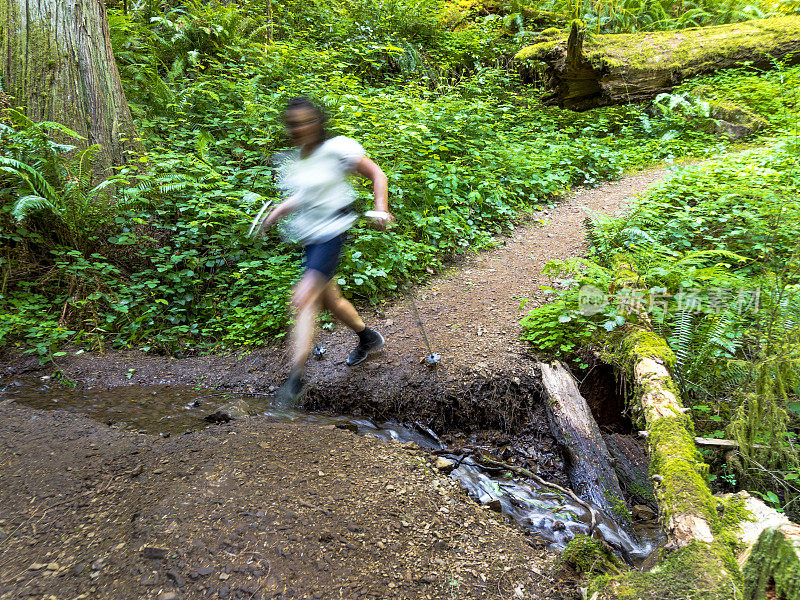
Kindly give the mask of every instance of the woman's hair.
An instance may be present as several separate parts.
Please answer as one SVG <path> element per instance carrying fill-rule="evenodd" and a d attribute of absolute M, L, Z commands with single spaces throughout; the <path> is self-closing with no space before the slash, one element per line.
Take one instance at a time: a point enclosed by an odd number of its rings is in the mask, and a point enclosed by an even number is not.
<path fill-rule="evenodd" d="M 290 111 L 298 109 L 310 109 L 318 116 L 320 124 L 320 136 L 319 141 L 321 142 L 326 139 L 327 135 L 325 127 L 327 120 L 327 115 L 323 108 L 322 108 L 307 97 L 295 97 L 288 101 L 284 110 L 283 115 L 284 121 Z"/>

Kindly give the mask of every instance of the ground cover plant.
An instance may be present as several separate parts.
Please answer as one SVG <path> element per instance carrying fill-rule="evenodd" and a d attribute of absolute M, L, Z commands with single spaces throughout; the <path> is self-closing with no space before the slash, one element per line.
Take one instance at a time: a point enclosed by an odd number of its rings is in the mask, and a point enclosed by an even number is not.
<path fill-rule="evenodd" d="M 672 0 L 643 1 L 639 0 L 602 0 L 598 2 L 583 0 L 545 0 L 527 5 L 530 9 L 550 14 L 557 22 L 566 19 L 582 19 L 591 31 L 606 33 L 628 33 L 638 31 L 667 30 L 732 23 L 796 12 L 799 8 L 796 2 L 783 0 L 750 2 L 731 0 L 720 2 L 709 0 L 676 1 Z"/>
<path fill-rule="evenodd" d="M 356 137 L 389 175 L 391 204 L 399 222 L 389 234 L 356 226 L 339 277 L 347 295 L 375 303 L 428 274 L 453 254 L 488 247 L 526 213 L 574 184 L 592 184 L 649 163 L 685 156 L 708 156 L 725 150 L 729 143 L 697 126 L 705 117 L 676 110 L 653 111 L 641 106 L 614 107 L 578 114 L 540 105 L 536 86 L 523 86 L 505 60 L 519 47 L 512 26 L 495 14 L 454 18 L 452 5 L 395 1 L 377 9 L 372 3 L 251 3 L 244 12 L 234 3 L 147 4 L 132 12 L 110 11 L 112 38 L 130 105 L 148 150 L 99 187 L 87 179 L 92 151 L 76 154 L 69 144 L 52 142 L 52 128 L 68 141 L 71 132 L 55 124 L 33 124 L 11 107 L 4 112 L 0 146 L 2 155 L 2 270 L 0 340 L 50 360 L 66 341 L 88 348 L 133 347 L 172 353 L 266 343 L 282 336 L 288 319 L 284 301 L 299 268 L 299 252 L 275 235 L 254 241 L 243 234 L 262 201 L 275 198 L 270 157 L 287 146 L 279 113 L 288 98 L 301 94 L 313 95 L 330 110 L 330 132 Z M 789 113 L 792 81 L 753 73 L 754 80 L 767 77 Z M 752 109 L 768 119 L 776 112 L 771 105 Z M 755 83 L 737 100 L 759 98 Z M 361 187 L 358 208 L 367 208 L 368 193 Z"/>
<path fill-rule="evenodd" d="M 563 356 L 578 356 L 585 347 L 602 348 L 602 334 L 618 331 L 628 323 L 642 323 L 666 339 L 676 356 L 675 373 L 685 405 L 691 407 L 698 436 L 733 438 L 740 443 L 739 453 L 722 457 L 709 453 L 718 489 L 754 488 L 767 500 L 796 517 L 800 512 L 800 473 L 798 469 L 798 433 L 800 429 L 800 227 L 800 140 L 794 135 L 761 148 L 735 154 L 687 169 L 643 197 L 623 219 L 594 215 L 591 228 L 592 252 L 588 259 L 549 265 L 557 297 L 553 303 L 533 310 L 525 320 L 526 336 L 535 346 Z M 620 277 L 637 283 L 619 287 Z"/>

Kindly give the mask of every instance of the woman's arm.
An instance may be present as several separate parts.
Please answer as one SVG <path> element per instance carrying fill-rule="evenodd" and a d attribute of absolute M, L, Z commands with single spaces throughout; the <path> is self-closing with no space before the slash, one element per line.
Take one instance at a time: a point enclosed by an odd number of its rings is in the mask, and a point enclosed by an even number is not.
<path fill-rule="evenodd" d="M 296 196 L 292 196 L 279 204 L 267 215 L 267 216 L 262 222 L 259 228 L 259 233 L 262 233 L 280 219 L 298 210 L 299 204 Z"/>
<path fill-rule="evenodd" d="M 376 163 L 367 157 L 362 157 L 356 164 L 354 168 L 355 172 L 372 181 L 373 186 L 374 202 L 375 210 L 387 213 L 388 217 L 384 219 L 380 218 L 376 219 L 380 225 L 385 225 L 394 221 L 394 217 L 388 212 L 388 181 L 386 175 Z"/>

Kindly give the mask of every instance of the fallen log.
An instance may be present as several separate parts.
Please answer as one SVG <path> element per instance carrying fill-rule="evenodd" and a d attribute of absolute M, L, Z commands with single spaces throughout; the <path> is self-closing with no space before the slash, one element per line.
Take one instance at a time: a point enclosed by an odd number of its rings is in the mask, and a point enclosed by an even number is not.
<path fill-rule="evenodd" d="M 577 21 L 573 22 L 568 35 L 550 29 L 539 43 L 524 48 L 514 57 L 524 69 L 542 69 L 547 92 L 544 98 L 545 102 L 576 110 L 585 110 L 601 106 L 648 100 L 663 92 L 667 92 L 687 78 L 747 64 L 754 67 L 767 68 L 784 59 L 790 64 L 800 63 L 800 15 L 753 20 L 742 23 L 668 31 L 626 34 L 589 35 Z"/>
<path fill-rule="evenodd" d="M 676 364 L 674 355 L 663 339 L 642 327 L 631 325 L 611 339 L 614 349 L 608 357 L 634 383 L 633 414 L 649 433 L 647 439 L 650 458 L 650 471 L 659 510 L 659 521 L 667 539 L 654 568 L 647 572 L 632 571 L 594 578 L 589 592 L 597 592 L 596 599 L 637 598 L 641 600 L 663 598 L 702 598 L 715 599 L 740 597 L 741 575 L 735 557 L 732 529 L 748 515 L 741 498 L 723 500 L 713 497 L 705 479 L 707 468 L 695 446 L 692 420 L 681 405 L 670 370 Z"/>
<path fill-rule="evenodd" d="M 694 441 L 697 446 L 718 448 L 727 449 L 735 449 L 739 447 L 739 443 L 734 440 L 721 439 L 717 438 L 695 437 Z M 763 449 L 768 447 L 761 444 L 753 444 L 752 448 Z M 639 431 L 638 434 L 642 437 L 646 438 L 650 434 L 646 431 Z"/>
<path fill-rule="evenodd" d="M 662 524 L 670 548 L 683 548 L 696 541 L 714 543 L 712 526 L 717 517 L 716 502 L 705 480 L 708 468 L 695 446 L 693 426 L 690 416 L 686 414 L 679 400 L 676 387 L 669 370 L 675 363 L 674 355 L 664 340 L 653 333 L 635 326 L 627 329 L 616 342 L 620 351 L 620 361 L 628 370 L 635 386 L 637 405 L 635 409 L 646 425 L 650 458 L 650 470 L 657 482 L 655 490 Z"/>
<path fill-rule="evenodd" d="M 557 361 L 551 364 L 539 363 L 543 385 L 547 396 L 545 403 L 551 432 L 561 449 L 571 486 L 580 497 L 600 508 L 626 531 L 631 532 L 631 517 L 613 467 L 613 461 L 597 424 L 571 373 Z"/>
<path fill-rule="evenodd" d="M 639 442 L 631 436 L 625 436 L 614 433 L 603 435 L 609 452 L 613 460 L 613 466 L 622 489 L 635 515 L 637 506 L 645 506 L 657 512 L 657 505 L 653 489 L 653 483 L 649 476 L 649 461 L 644 443 Z"/>

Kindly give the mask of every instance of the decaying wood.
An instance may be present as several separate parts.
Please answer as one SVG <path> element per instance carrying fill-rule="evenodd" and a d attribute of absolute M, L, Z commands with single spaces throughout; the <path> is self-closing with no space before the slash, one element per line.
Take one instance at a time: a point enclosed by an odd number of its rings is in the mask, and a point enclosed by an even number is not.
<path fill-rule="evenodd" d="M 785 515 L 766 505 L 758 499 L 743 491 L 735 495 L 743 499 L 751 518 L 740 523 L 736 536 L 741 550 L 737 555 L 737 561 L 741 568 L 745 586 L 742 596 L 746 600 L 766 600 L 770 598 L 778 598 L 784 600 L 800 600 L 800 526 L 791 522 Z"/>
<path fill-rule="evenodd" d="M 589 35 L 574 21 L 568 36 L 562 32 L 521 50 L 516 57 L 524 66 L 542 66 L 548 92 L 545 101 L 576 110 L 584 110 L 600 106 L 653 99 L 658 93 L 669 92 L 676 85 L 689 77 L 747 64 L 757 67 L 769 68 L 777 61 L 786 59 L 791 65 L 800 61 L 800 15 L 753 20 L 742 23 L 668 31 L 629 34 Z"/>
<path fill-rule="evenodd" d="M 652 481 L 648 475 L 649 461 L 644 443 L 637 440 L 632 436 L 627 436 L 614 433 L 604 435 L 606 446 L 613 459 L 613 467 L 617 475 L 619 483 L 629 500 L 629 506 L 644 505 L 655 511 L 657 510 Z"/>
<path fill-rule="evenodd" d="M 750 600 L 759 600 L 772 597 L 788 600 L 800 600 L 800 526 L 793 524 L 786 524 L 776 527 L 767 529 L 762 533 L 752 551 L 750 557 L 743 570 L 745 581 L 745 599 Z"/>
<path fill-rule="evenodd" d="M 694 441 L 697 446 L 710 447 L 714 447 L 726 449 L 734 449 L 739 447 L 739 443 L 734 440 L 723 439 L 702 437 L 694 437 Z M 638 434 L 642 437 L 646 438 L 650 434 L 646 431 L 639 431 Z M 760 444 L 754 444 L 753 447 L 763 449 L 767 447 Z"/>
<path fill-rule="evenodd" d="M 551 364 L 539 363 L 542 381 L 547 397 L 545 404 L 552 434 L 561 448 L 571 486 L 581 497 L 599 507 L 625 529 L 630 530 L 631 524 L 630 515 L 613 466 L 613 461 L 597 424 L 571 373 L 558 361 Z"/>
<path fill-rule="evenodd" d="M 714 541 L 709 521 L 709 505 L 713 506 L 711 493 L 703 477 L 707 469 L 694 445 L 694 437 L 690 431 L 691 423 L 674 391 L 675 385 L 662 357 L 648 355 L 647 350 L 633 345 L 633 381 L 639 391 L 639 403 L 650 435 L 648 439 L 651 457 L 651 461 L 655 463 L 655 473 L 661 478 L 656 489 L 656 495 L 663 519 L 662 525 L 672 548 L 684 547 L 695 541 L 710 543 Z M 668 423 L 666 430 L 661 435 L 653 435 L 653 431 Z M 655 334 L 650 333 L 648 337 L 651 341 Z"/>

